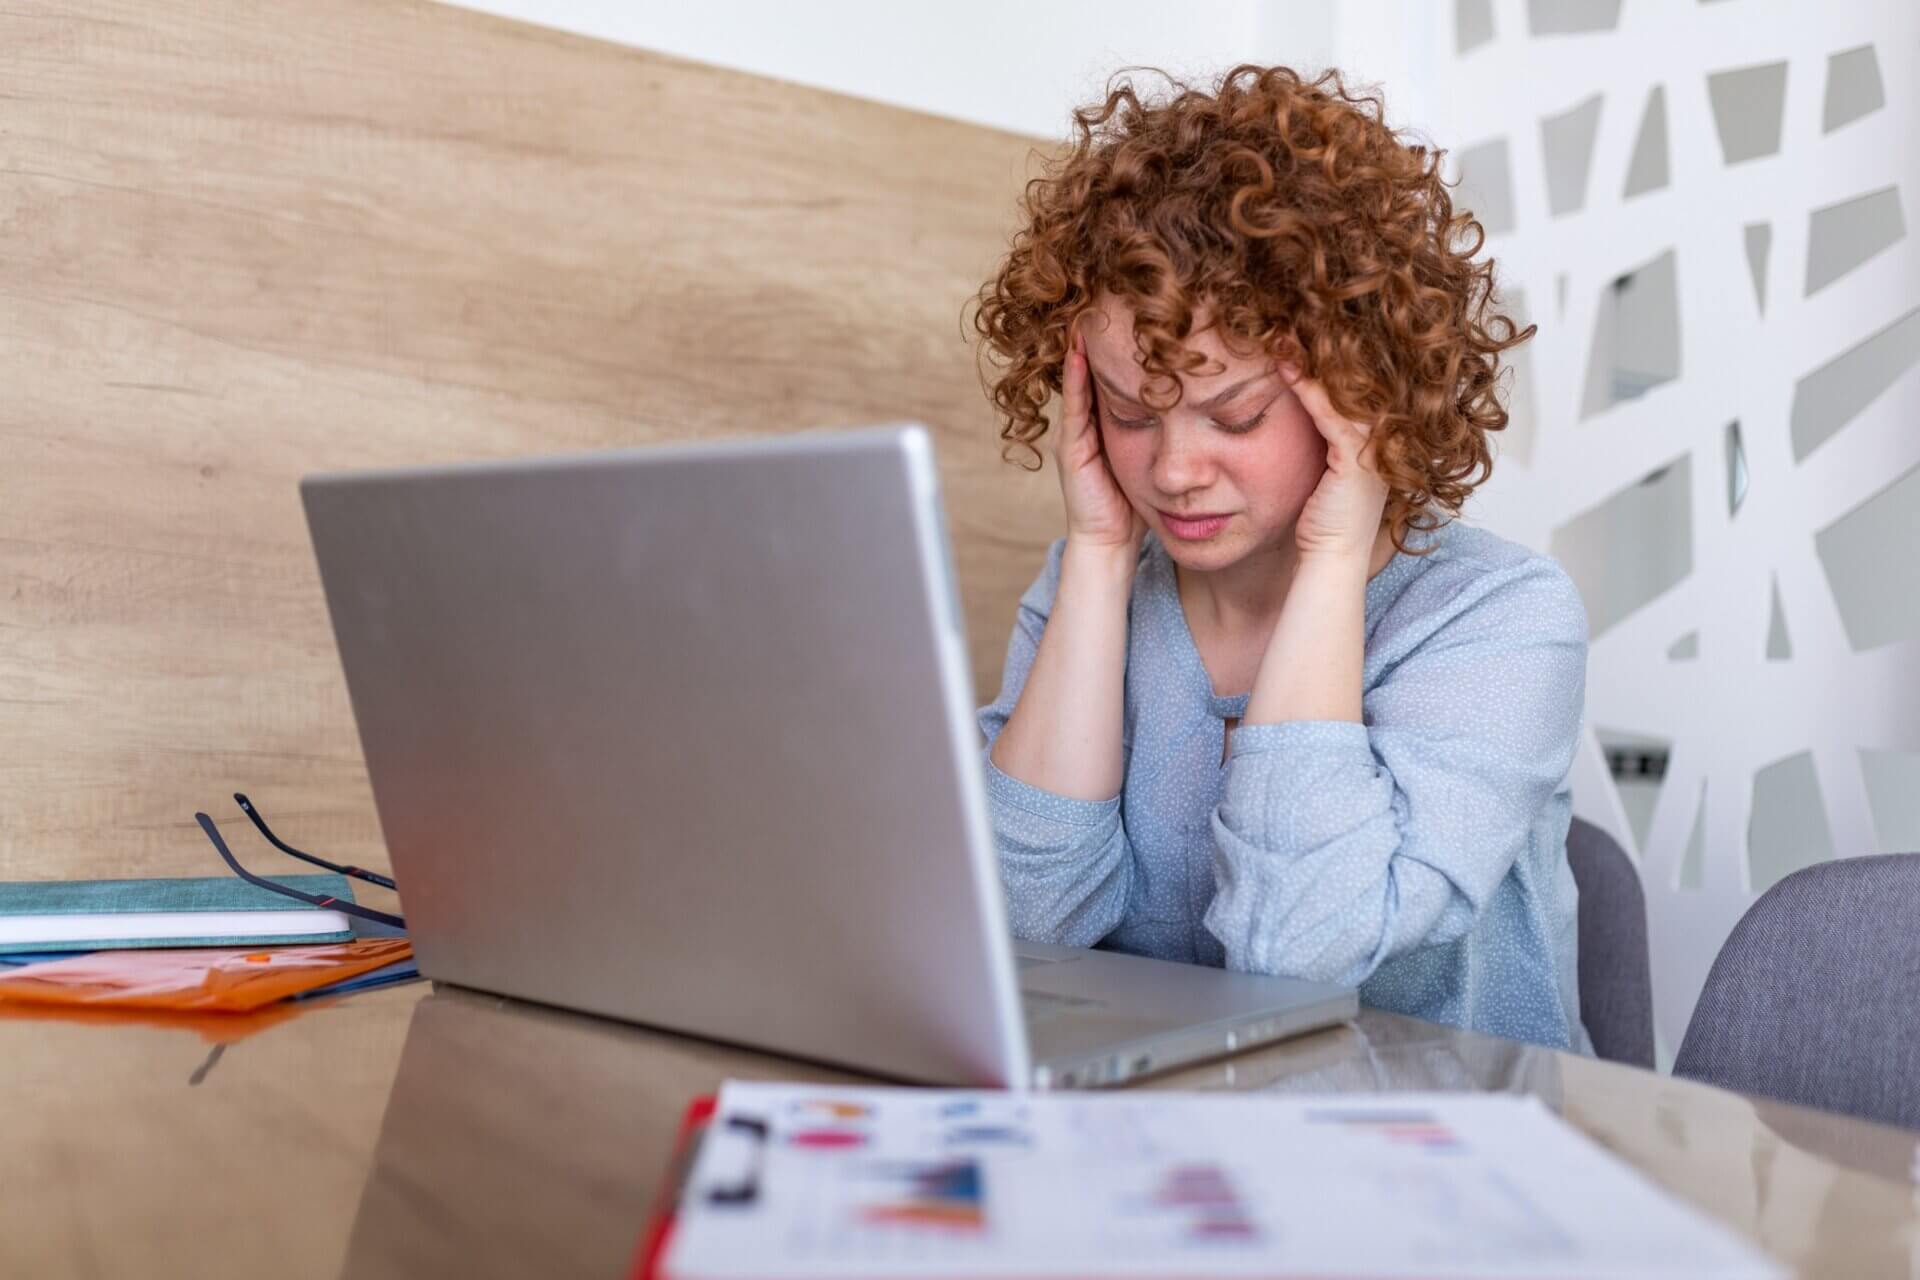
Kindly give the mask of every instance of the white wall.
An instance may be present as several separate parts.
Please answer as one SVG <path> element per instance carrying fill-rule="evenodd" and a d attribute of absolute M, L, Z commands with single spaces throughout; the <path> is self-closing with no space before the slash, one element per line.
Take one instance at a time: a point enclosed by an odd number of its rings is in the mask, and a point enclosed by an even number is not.
<path fill-rule="evenodd" d="M 1255 0 L 1180 6 L 1161 0 L 976 0 L 964 5 L 902 3 L 897 0 L 839 0 L 815 5 L 777 0 L 705 0 L 698 4 L 637 3 L 632 0 L 462 0 L 466 7 L 1017 132 L 1052 138 L 1066 133 L 1072 107 L 1096 95 L 1107 74 L 1124 64 L 1145 63 L 1184 75 L 1207 76 L 1245 58 L 1254 44 L 1255 10 Z M 1324 59 L 1331 31 L 1330 7 L 1322 0 L 1277 6 L 1299 14 L 1290 42 Z"/>

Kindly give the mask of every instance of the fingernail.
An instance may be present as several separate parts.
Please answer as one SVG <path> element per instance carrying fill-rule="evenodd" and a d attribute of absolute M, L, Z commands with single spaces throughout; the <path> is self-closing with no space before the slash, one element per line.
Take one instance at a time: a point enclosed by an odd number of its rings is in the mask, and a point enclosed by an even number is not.
<path fill-rule="evenodd" d="M 1284 380 L 1290 383 L 1297 381 L 1300 376 L 1300 371 L 1297 365 L 1290 363 L 1282 363 L 1278 369 Z"/>

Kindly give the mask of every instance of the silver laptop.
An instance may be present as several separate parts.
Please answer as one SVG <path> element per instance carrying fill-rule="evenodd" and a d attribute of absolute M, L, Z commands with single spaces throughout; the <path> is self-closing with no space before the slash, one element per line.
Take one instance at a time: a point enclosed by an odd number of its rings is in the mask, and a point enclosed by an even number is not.
<path fill-rule="evenodd" d="M 960 611 L 928 434 L 911 427 L 309 478 L 301 489 L 386 842 L 422 972 L 439 980 L 908 1079 L 942 1083 L 1051 1087 L 1105 1085 L 1351 1018 L 1357 999 L 1349 989 L 1011 940 L 1004 915 Z"/>

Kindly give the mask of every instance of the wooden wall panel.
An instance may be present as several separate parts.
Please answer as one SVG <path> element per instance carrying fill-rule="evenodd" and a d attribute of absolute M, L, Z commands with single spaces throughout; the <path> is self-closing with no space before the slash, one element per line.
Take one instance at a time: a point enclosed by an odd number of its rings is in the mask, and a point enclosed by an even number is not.
<path fill-rule="evenodd" d="M 173 4 L 31 1 L 0 16 L 0 879 L 218 871 L 189 814 L 207 807 L 259 853 L 227 794 L 247 789 L 290 840 L 377 866 L 385 862 L 295 488 L 307 472 L 920 418 L 937 430 L 981 699 L 991 697 L 1015 603 L 1059 521 L 1053 480 L 1004 465 L 960 321 L 962 306 L 1005 245 L 1032 140 L 418 2 L 194 0 Z"/>

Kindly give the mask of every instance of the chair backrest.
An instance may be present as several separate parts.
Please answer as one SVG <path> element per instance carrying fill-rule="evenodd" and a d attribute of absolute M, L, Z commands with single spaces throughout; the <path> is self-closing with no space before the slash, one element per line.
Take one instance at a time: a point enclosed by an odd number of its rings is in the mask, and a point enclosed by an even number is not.
<path fill-rule="evenodd" d="M 1844 858 L 1799 870 L 1776 883 L 1749 908 L 1723 946 L 1708 976 L 1675 1063 L 1675 1073 L 1746 1092 L 1920 1129 L 1920 853 Z"/>
<path fill-rule="evenodd" d="M 1575 817 L 1567 836 L 1567 855 L 1578 889 L 1578 980 L 1582 1018 L 1599 1057 L 1652 1069 L 1655 1060 L 1649 953 L 1645 899 L 1636 867 L 1622 848 L 1602 830 Z"/>

